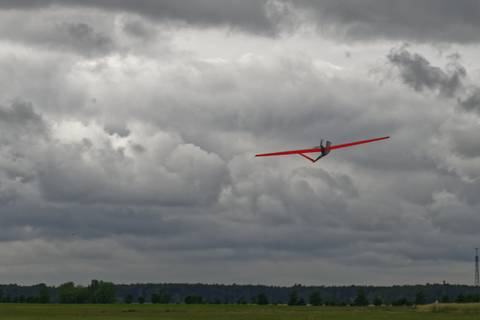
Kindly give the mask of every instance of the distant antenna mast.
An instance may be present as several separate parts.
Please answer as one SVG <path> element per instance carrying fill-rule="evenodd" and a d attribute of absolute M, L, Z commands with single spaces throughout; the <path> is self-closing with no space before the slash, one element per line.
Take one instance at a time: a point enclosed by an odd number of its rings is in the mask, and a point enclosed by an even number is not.
<path fill-rule="evenodd" d="M 479 261 L 478 252 L 478 248 L 475 248 L 475 282 L 475 286 L 478 287 L 480 286 L 479 268 Z"/>

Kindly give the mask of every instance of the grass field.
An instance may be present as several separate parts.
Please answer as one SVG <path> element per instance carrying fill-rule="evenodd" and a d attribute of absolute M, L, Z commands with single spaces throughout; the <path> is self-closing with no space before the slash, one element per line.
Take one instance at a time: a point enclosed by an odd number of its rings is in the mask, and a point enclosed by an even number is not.
<path fill-rule="evenodd" d="M 278 306 L 234 305 L 100 305 L 58 305 L 12 304 L 0 304 L 0 320 L 33 320 L 94 319 L 101 319 L 105 320 L 116 319 L 148 320 L 153 319 L 175 319 L 182 320 L 209 319 L 213 320 L 228 319 L 268 320 L 297 319 L 313 320 L 318 319 L 353 319 L 357 320 L 366 319 L 372 320 L 379 319 L 385 320 L 408 319 L 480 319 L 480 304 L 461 305 L 457 304 L 441 305 L 428 305 L 417 308 L 407 307 L 367 307 L 363 308 L 347 307 L 300 307 Z"/>

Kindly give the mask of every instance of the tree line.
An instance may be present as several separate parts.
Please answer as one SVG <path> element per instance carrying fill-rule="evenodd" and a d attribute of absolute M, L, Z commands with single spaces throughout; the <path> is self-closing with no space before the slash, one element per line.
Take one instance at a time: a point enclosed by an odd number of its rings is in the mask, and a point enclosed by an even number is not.
<path fill-rule="evenodd" d="M 58 299 L 60 303 L 100 303 L 105 304 L 110 303 L 114 303 L 116 300 L 114 284 L 110 282 L 99 281 L 97 280 L 92 280 L 90 285 L 86 286 L 76 285 L 72 282 L 68 282 L 63 284 L 59 286 L 57 290 L 58 294 Z"/>
<path fill-rule="evenodd" d="M 256 304 L 260 305 L 275 304 L 286 304 L 294 306 L 311 305 L 346 306 L 387 305 L 404 306 L 425 304 L 437 301 L 446 303 L 451 302 L 465 303 L 474 302 L 480 302 L 480 292 L 477 287 L 441 284 L 409 286 L 377 287 L 366 286 L 318 287 L 312 287 L 297 285 L 290 287 L 251 285 L 159 284 L 142 284 L 120 285 L 98 280 L 92 280 L 88 286 L 67 282 L 55 287 L 49 287 L 43 283 L 35 286 L 0 285 L 0 302 L 7 303 L 73 303 L 77 304 L 86 303 L 158 303 L 163 304 L 174 303 L 197 304 L 207 303 L 222 304 Z"/>

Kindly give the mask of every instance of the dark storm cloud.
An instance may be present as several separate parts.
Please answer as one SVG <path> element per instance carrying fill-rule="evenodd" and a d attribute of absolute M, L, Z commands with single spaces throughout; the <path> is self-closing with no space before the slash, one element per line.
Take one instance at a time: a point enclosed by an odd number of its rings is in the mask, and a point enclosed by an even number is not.
<path fill-rule="evenodd" d="M 460 64 L 452 62 L 447 66 L 447 70 L 445 71 L 438 67 L 431 65 L 429 61 L 419 54 L 411 53 L 404 48 L 393 49 L 387 57 L 390 63 L 399 69 L 401 80 L 407 85 L 420 92 L 426 90 L 437 91 L 438 93 L 447 97 L 452 97 L 462 86 L 462 81 L 466 75 L 466 71 Z"/>
<path fill-rule="evenodd" d="M 160 232 L 162 237 L 175 238 L 181 234 L 190 233 L 195 230 L 196 223 L 190 221 L 180 214 L 172 218 L 172 213 L 183 211 L 172 209 L 161 211 L 146 207 L 138 208 L 131 206 L 120 207 L 105 205 L 89 205 L 87 211 L 85 206 L 70 205 L 66 206 L 59 206 L 36 202 L 38 203 L 12 203 L 2 206 L 0 241 L 11 241 L 41 238 L 56 240 L 66 239 L 70 241 L 82 239 L 90 240 L 124 235 L 134 237 L 142 236 L 153 237 Z"/>
<path fill-rule="evenodd" d="M 227 26 L 254 33 L 269 35 L 275 35 L 283 26 L 291 24 L 293 19 L 298 26 L 301 22 L 318 25 L 320 32 L 336 37 L 358 40 L 384 39 L 435 42 L 475 43 L 480 41 L 480 4 L 475 0 L 461 0 L 457 1 L 441 0 L 411 0 L 396 2 L 377 0 L 361 0 L 357 1 L 341 0 L 329 0 L 315 1 L 309 0 L 291 1 L 287 0 L 273 1 L 259 0 L 237 1 L 231 0 L 171 1 L 161 0 L 119 1 L 91 0 L 85 1 L 31 0 L 11 1 L 1 0 L 0 8 L 8 9 L 37 8 L 51 6 L 93 7 L 120 12 L 128 12 L 140 14 L 155 20 L 176 20 L 199 26 Z M 129 30 L 135 32 L 143 32 L 139 26 L 130 25 Z M 301 19 L 292 17 L 300 13 Z"/>
<path fill-rule="evenodd" d="M 475 0 L 462 0 L 458 1 L 442 0 L 407 0 L 403 1 L 361 0 L 355 1 L 347 0 L 302 0 L 293 2 L 296 7 L 305 10 L 308 16 L 313 16 L 314 21 L 318 24 L 321 32 L 349 40 L 373 40 L 377 39 L 404 40 L 426 42 L 474 43 L 480 42 L 480 3 Z"/>
<path fill-rule="evenodd" d="M 461 0 L 457 1 L 441 0 L 410 0 L 398 2 L 379 0 L 324 0 L 320 1 L 306 0 L 295 1 L 287 0 L 270 1 L 264 0 L 250 0 L 244 1 L 204 0 L 196 1 L 178 0 L 174 1 L 162 0 L 119 1 L 93 0 L 82 1 L 34 0 L 8 1 L 1 0 L 0 8 L 9 9 L 31 9 L 55 6 L 61 6 L 99 8 L 116 12 L 126 12 L 140 14 L 156 21 L 179 21 L 198 26 L 228 26 L 232 28 L 263 35 L 275 35 L 284 28 L 294 29 L 303 24 L 315 24 L 320 32 L 338 39 L 351 40 L 370 40 L 383 39 L 428 42 L 475 43 L 480 42 L 480 4 L 475 0 Z M 127 25 L 126 32 L 145 35 L 144 29 L 138 24 Z"/>
<path fill-rule="evenodd" d="M 271 11 L 279 3 L 210 1 L 195 2 L 159 1 L 118 2 L 20 1 L 13 5 L 33 10 L 4 10 L 5 17 L 20 22 L 17 35 L 2 27 L 5 51 L 1 56 L 0 80 L 6 99 L 20 95 L 33 102 L 0 108 L 0 122 L 8 138 L 0 147 L 0 254 L 10 267 L 0 269 L 0 278 L 25 280 L 28 275 L 47 282 L 58 274 L 76 279 L 94 274 L 125 282 L 139 275 L 150 281 L 161 273 L 166 281 L 235 281 L 243 277 L 244 282 L 336 281 L 409 282 L 422 280 L 415 271 L 422 263 L 434 267 L 439 255 L 449 263 L 465 260 L 459 257 L 457 243 L 473 245 L 472 221 L 476 221 L 476 164 L 477 150 L 468 154 L 449 145 L 454 139 L 478 148 L 476 140 L 467 136 L 478 124 L 466 126 L 463 114 L 445 113 L 467 82 L 466 71 L 453 61 L 447 69 L 435 67 L 424 57 L 400 49 L 389 54 L 404 84 L 390 83 L 382 87 L 350 64 L 363 55 L 356 51 L 345 65 L 319 64 L 324 51 L 297 54 L 305 48 L 293 41 L 291 54 L 283 47 L 291 39 L 283 37 L 276 51 L 262 50 L 262 54 L 249 53 L 256 40 L 271 44 L 278 39 L 255 38 L 251 45 L 244 33 L 239 40 L 246 46 L 224 59 L 222 38 L 207 40 L 200 31 L 194 35 L 216 50 L 163 57 L 142 48 L 162 26 L 151 21 L 184 21 L 193 29 L 208 26 L 226 26 L 255 33 L 274 34 L 275 22 L 287 17 Z M 320 137 L 332 139 L 336 143 L 389 134 L 392 140 L 333 154 L 314 167 L 299 157 L 255 160 L 253 153 L 316 145 Z M 192 30 L 177 30 L 176 25 L 167 31 L 180 38 Z M 414 90 L 439 92 L 438 100 Z M 312 2 L 294 2 L 297 8 L 318 5 Z M 324 271 L 316 267 L 323 263 L 330 265 Z M 403 273 L 403 279 L 391 276 L 393 272 Z M 56 14 L 52 23 L 42 18 Z M 110 14 L 127 11 L 136 15 Z M 389 53 L 382 46 L 381 57 Z M 111 264 L 123 266 L 112 271 Z"/>
<path fill-rule="evenodd" d="M 74 109 L 66 117 L 42 103 L 31 108 L 53 123 L 65 123 L 65 132 L 51 125 L 53 139 L 46 146 L 27 150 L 35 180 L 31 187 L 38 197 L 29 197 L 25 189 L 12 189 L 35 204 L 5 201 L 0 225 L 5 228 L 3 250 L 12 250 L 11 265 L 23 264 L 28 247 L 51 259 L 60 256 L 73 265 L 87 262 L 104 271 L 109 261 L 122 261 L 127 270 L 139 270 L 127 262 L 134 260 L 156 264 L 162 260 L 171 267 L 164 273 L 169 281 L 193 264 L 203 267 L 206 274 L 218 265 L 287 261 L 290 269 L 292 261 L 326 260 L 339 265 L 356 263 L 371 267 L 364 253 L 374 249 L 375 261 L 385 269 L 397 267 L 387 258 L 392 247 L 398 248 L 395 258 L 420 257 L 432 244 L 417 246 L 414 241 L 426 241 L 419 234 L 428 234 L 433 240 L 442 238 L 432 230 L 431 221 L 446 229 L 442 211 L 432 211 L 430 221 L 425 219 L 424 204 L 432 203 L 432 193 L 453 183 L 447 179 L 429 176 L 436 164 L 421 146 L 429 142 L 428 138 L 413 140 L 421 130 L 430 131 L 439 124 L 438 119 L 425 112 L 412 113 L 411 100 L 431 106 L 431 100 L 406 89 L 398 93 L 390 88 L 378 89 L 378 83 L 355 79 L 329 78 L 311 60 L 285 56 L 264 58 L 249 55 L 238 61 L 212 63 L 190 60 L 158 62 L 160 68 L 149 68 L 140 73 L 121 72 L 135 67 L 123 59 L 94 72 L 80 70 L 77 74 L 89 74 L 77 86 L 88 87 L 90 77 L 98 77 L 95 88 L 99 103 L 91 110 Z M 348 141 L 354 136 L 391 132 L 397 137 L 392 142 L 336 154 L 316 168 L 294 157 L 265 161 L 253 158 L 253 152 L 316 143 L 319 136 L 325 134 L 339 142 Z M 39 79 L 41 75 L 28 80 L 20 74 L 24 86 Z M 444 255 L 449 260 L 453 251 L 449 246 Z M 395 114 L 385 107 L 385 100 L 396 110 Z M 14 151 L 23 150 L 20 146 L 10 143 Z M 274 282 L 283 277 L 269 273 Z M 466 214 L 461 217 L 463 226 L 470 216 Z M 135 109 L 128 98 L 135 97 Z M 378 243 L 388 243 L 390 248 L 382 247 Z M 340 251 L 351 260 L 339 257 Z M 63 274 L 62 266 L 55 266 Z"/>
<path fill-rule="evenodd" d="M 448 57 L 451 61 L 446 65 L 445 70 L 431 64 L 426 58 L 419 54 L 409 52 L 405 47 L 393 48 L 387 56 L 389 63 L 398 69 L 400 78 L 406 85 L 419 92 L 426 91 L 433 91 L 444 97 L 457 99 L 457 103 L 460 109 L 469 112 L 480 112 L 480 88 L 474 84 L 470 84 L 466 81 L 467 71 L 458 61 L 460 57 L 458 53 Z"/>
<path fill-rule="evenodd" d="M 0 8 L 9 9 L 23 8 L 27 9 L 54 6 L 93 7 L 120 12 L 127 12 L 140 14 L 155 20 L 163 20 L 161 19 L 183 21 L 190 24 L 205 26 L 229 26 L 243 30 L 265 34 L 270 34 L 274 32 L 274 26 L 267 16 L 265 7 L 268 1 L 264 0 L 246 0 L 242 1 L 228 0 L 200 0 L 196 1 L 180 0 L 173 1 L 163 0 L 116 1 L 92 0 L 83 1 L 33 0 L 9 1 L 2 0 L 0 3 Z M 140 29 L 136 26 L 130 26 L 130 31 L 138 32 Z"/>
<path fill-rule="evenodd" d="M 91 10 L 79 8 L 55 9 L 51 8 L 50 10 L 22 10 L 16 11 L 0 10 L 0 36 L 2 42 L 29 47 L 35 47 L 39 52 L 60 55 L 70 54 L 72 59 L 79 59 L 78 55 L 87 58 L 98 58 L 118 54 L 127 54 L 135 51 L 145 52 L 151 47 L 163 52 L 158 54 L 164 56 L 169 52 L 167 31 L 162 29 L 157 25 L 136 15 L 117 15 L 99 10 Z M 13 24 L 17 28 L 10 28 Z"/>
<path fill-rule="evenodd" d="M 479 112 L 479 103 L 478 94 L 480 90 L 467 75 L 467 71 L 459 62 L 460 56 L 457 54 L 446 58 L 450 60 L 445 70 L 433 65 L 424 57 L 418 54 L 409 52 L 404 46 L 399 49 L 393 49 L 387 56 L 388 62 L 398 70 L 400 79 L 408 87 L 418 92 L 433 92 L 439 95 L 436 100 L 441 106 L 442 102 L 448 104 L 449 109 L 454 109 L 461 116 L 465 116 L 465 121 L 456 120 L 450 116 L 445 116 L 447 120 L 438 128 L 424 132 L 423 134 L 432 137 L 430 144 L 444 150 L 443 154 L 433 155 L 430 159 L 430 167 L 440 170 L 445 174 L 451 177 L 452 181 L 443 184 L 443 191 L 449 192 L 453 196 L 445 198 L 449 201 L 459 199 L 460 204 L 453 207 L 458 211 L 454 229 L 458 231 L 469 224 L 469 220 L 475 217 L 471 214 L 476 210 L 470 200 L 466 203 L 461 202 L 465 197 L 470 198 L 477 186 L 470 181 L 476 181 L 479 177 L 479 165 L 478 158 L 480 151 L 477 116 Z M 435 199 L 434 194 L 442 191 L 437 189 L 434 193 L 422 180 L 423 188 L 415 192 L 416 195 L 424 194 L 425 190 L 430 190 L 430 199 L 423 197 L 422 203 L 426 204 Z M 440 221 L 448 224 L 449 219 L 447 211 L 434 217 L 441 217 Z M 441 175 L 437 171 L 435 180 Z M 412 142 L 412 147 L 416 142 L 416 137 Z M 445 230 L 453 230 L 445 226 Z M 423 172 L 430 171 L 425 168 Z M 425 146 L 425 141 L 420 144 Z"/>

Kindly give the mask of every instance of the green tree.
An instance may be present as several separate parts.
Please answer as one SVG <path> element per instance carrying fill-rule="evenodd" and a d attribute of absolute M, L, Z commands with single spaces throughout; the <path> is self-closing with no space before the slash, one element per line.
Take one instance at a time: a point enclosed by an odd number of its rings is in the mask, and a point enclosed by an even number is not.
<path fill-rule="evenodd" d="M 159 299 L 159 303 L 163 304 L 167 304 L 171 302 L 171 295 L 167 292 L 165 290 L 161 289 L 158 293 Z"/>
<path fill-rule="evenodd" d="M 76 304 L 77 303 L 86 303 L 90 302 L 90 294 L 88 288 L 89 287 L 84 287 L 79 285 L 75 287 Z"/>
<path fill-rule="evenodd" d="M 131 304 L 133 301 L 133 295 L 131 294 L 127 294 L 124 300 L 125 303 L 127 304 Z"/>
<path fill-rule="evenodd" d="M 309 303 L 314 306 L 318 306 L 322 304 L 322 299 L 320 294 L 317 290 L 309 295 Z"/>
<path fill-rule="evenodd" d="M 469 303 L 479 302 L 480 296 L 476 294 L 466 294 L 464 298 L 464 302 Z"/>
<path fill-rule="evenodd" d="M 68 282 L 59 286 L 57 289 L 60 303 L 85 303 L 89 301 L 89 293 L 88 288 L 81 286 L 77 286 L 72 282 Z"/>
<path fill-rule="evenodd" d="M 377 295 L 374 299 L 373 304 L 376 306 L 381 306 L 383 303 L 382 299 L 378 296 Z"/>
<path fill-rule="evenodd" d="M 421 305 L 426 303 L 426 299 L 425 296 L 422 291 L 418 291 L 416 294 L 415 299 L 415 305 Z"/>
<path fill-rule="evenodd" d="M 358 288 L 356 297 L 354 301 L 354 305 L 359 306 L 367 306 L 369 303 L 364 291 L 363 288 Z"/>
<path fill-rule="evenodd" d="M 397 306 L 407 306 L 411 305 L 411 303 L 407 298 L 403 297 L 403 298 L 398 299 L 393 302 L 392 301 L 392 305 Z"/>
<path fill-rule="evenodd" d="M 171 296 L 162 290 L 160 290 L 156 293 L 153 293 L 151 297 L 151 302 L 155 304 L 157 303 L 162 304 L 166 304 L 170 303 L 171 297 Z"/>
<path fill-rule="evenodd" d="M 100 304 L 113 303 L 115 300 L 115 289 L 113 283 L 96 280 L 92 280 L 90 285 L 87 287 L 86 294 L 86 299 L 91 303 L 102 303 Z"/>
<path fill-rule="evenodd" d="M 187 304 L 202 304 L 203 302 L 203 300 L 201 296 L 195 295 L 190 295 L 186 297 L 185 296 L 184 302 Z"/>
<path fill-rule="evenodd" d="M 336 305 L 336 298 L 334 296 L 330 297 L 331 298 L 325 300 L 325 305 L 329 306 L 333 306 Z"/>
<path fill-rule="evenodd" d="M 269 303 L 267 296 L 263 293 L 260 293 L 257 297 L 257 303 L 260 305 L 268 305 Z"/>
<path fill-rule="evenodd" d="M 67 282 L 65 283 L 60 285 L 57 290 L 58 291 L 59 301 L 61 303 L 76 303 L 77 301 L 77 297 L 74 283 L 72 282 Z"/>
<path fill-rule="evenodd" d="M 145 298 L 143 296 L 139 296 L 138 299 L 138 303 L 140 304 L 144 304 L 145 302 Z"/>
<path fill-rule="evenodd" d="M 457 303 L 464 303 L 466 302 L 466 298 L 465 297 L 461 292 L 457 297 L 455 301 Z"/>
<path fill-rule="evenodd" d="M 37 299 L 39 303 L 49 303 L 50 301 L 49 289 L 48 288 L 45 284 L 41 283 L 43 284 L 39 284 L 38 297 L 38 299 Z"/>
<path fill-rule="evenodd" d="M 247 303 L 244 297 L 243 296 L 241 297 L 237 300 L 237 304 L 245 304 Z"/>
<path fill-rule="evenodd" d="M 290 293 L 288 301 L 288 305 L 293 306 L 298 305 L 299 300 L 297 291 L 295 290 L 294 290 Z"/>

